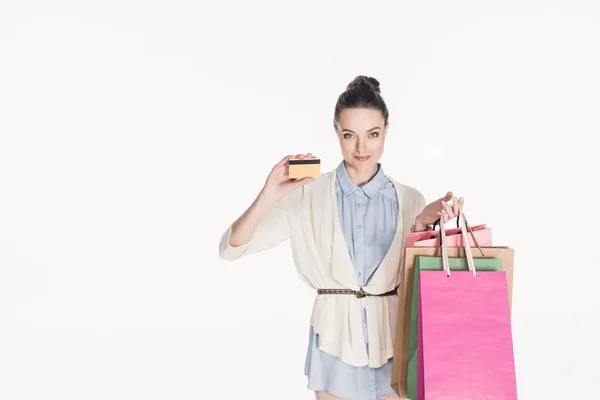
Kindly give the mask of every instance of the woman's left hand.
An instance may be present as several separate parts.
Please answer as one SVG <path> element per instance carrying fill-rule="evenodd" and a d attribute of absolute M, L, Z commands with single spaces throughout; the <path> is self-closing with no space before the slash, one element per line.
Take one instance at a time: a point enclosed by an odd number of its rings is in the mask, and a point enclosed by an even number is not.
<path fill-rule="evenodd" d="M 434 201 L 426 206 L 420 214 L 416 217 L 415 224 L 415 230 L 420 231 L 425 230 L 428 225 L 431 225 L 441 218 L 442 224 L 452 219 L 460 214 L 464 202 L 464 198 L 453 197 L 453 192 L 448 192 L 445 196 Z M 449 199 L 452 199 L 452 204 L 448 204 Z"/>

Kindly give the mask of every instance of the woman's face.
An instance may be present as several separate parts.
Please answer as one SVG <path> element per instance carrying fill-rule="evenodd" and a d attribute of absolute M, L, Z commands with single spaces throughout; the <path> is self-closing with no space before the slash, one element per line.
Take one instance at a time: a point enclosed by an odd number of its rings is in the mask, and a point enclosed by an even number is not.
<path fill-rule="evenodd" d="M 338 123 L 335 129 L 339 139 L 343 157 L 347 164 L 352 167 L 358 172 L 362 171 L 369 172 L 377 171 L 377 164 L 383 152 L 385 138 L 388 126 L 384 124 L 383 116 L 379 110 L 366 108 L 349 108 L 344 110 L 340 113 Z"/>

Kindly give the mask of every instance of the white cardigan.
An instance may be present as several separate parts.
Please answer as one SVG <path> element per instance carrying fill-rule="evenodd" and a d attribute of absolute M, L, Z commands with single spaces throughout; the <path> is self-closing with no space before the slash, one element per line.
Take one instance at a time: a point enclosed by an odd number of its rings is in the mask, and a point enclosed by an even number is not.
<path fill-rule="evenodd" d="M 294 190 L 271 208 L 261 221 L 250 241 L 244 245 L 233 247 L 229 244 L 231 225 L 222 235 L 219 246 L 220 258 L 230 260 L 275 247 L 290 237 L 293 258 L 298 273 L 303 281 L 313 289 L 332 288 L 360 290 L 339 220 L 335 190 L 336 174 L 333 170 Z M 392 357 L 398 305 L 398 296 L 390 296 L 357 298 L 355 295 L 316 295 L 310 322 L 315 332 L 319 334 L 319 349 L 338 357 L 341 361 L 354 366 L 380 367 Z M 422 194 L 414 188 L 398 183 L 386 175 L 396 189 L 399 208 L 396 233 L 389 250 L 369 282 L 363 289 L 371 294 L 381 294 L 392 290 L 399 285 L 401 260 L 406 235 L 417 216 L 425 206 L 425 200 Z M 367 355 L 362 329 L 361 304 L 367 311 L 369 350 Z"/>

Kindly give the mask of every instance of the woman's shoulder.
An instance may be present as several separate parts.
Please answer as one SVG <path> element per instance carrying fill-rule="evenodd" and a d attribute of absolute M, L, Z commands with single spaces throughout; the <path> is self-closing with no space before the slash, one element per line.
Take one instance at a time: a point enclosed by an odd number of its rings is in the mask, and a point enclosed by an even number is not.
<path fill-rule="evenodd" d="M 396 181 L 392 178 L 388 177 L 393 184 L 397 189 L 398 197 L 401 202 L 403 208 L 408 215 L 413 215 L 421 211 L 425 205 L 425 198 L 423 194 L 416 188 L 407 184 L 401 183 Z"/>
<path fill-rule="evenodd" d="M 392 176 L 386 174 L 386 178 L 397 188 L 397 192 L 405 199 L 420 199 L 424 197 L 422 193 L 415 187 L 395 180 Z"/>

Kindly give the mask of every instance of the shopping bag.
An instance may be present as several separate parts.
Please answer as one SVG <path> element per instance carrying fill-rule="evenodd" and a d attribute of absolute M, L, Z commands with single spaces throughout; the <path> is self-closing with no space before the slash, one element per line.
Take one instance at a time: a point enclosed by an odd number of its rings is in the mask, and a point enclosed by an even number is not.
<path fill-rule="evenodd" d="M 440 257 L 424 256 L 416 256 L 412 278 L 408 280 L 412 282 L 412 294 L 409 300 L 411 307 L 405 307 L 405 312 L 409 313 L 409 334 L 407 354 L 406 378 L 406 396 L 411 399 L 415 399 L 417 395 L 417 381 L 418 363 L 417 352 L 418 302 L 419 272 L 421 269 L 443 271 L 442 259 Z M 502 269 L 502 261 L 494 258 L 477 258 L 475 261 L 479 270 L 489 271 L 494 270 L 498 271 Z M 452 270 L 467 270 L 467 263 L 466 258 L 449 258 L 449 265 Z M 466 233 L 473 233 L 463 217 L 464 227 L 458 227 L 459 237 L 464 238 Z M 450 241 L 446 233 L 449 231 L 442 228 L 439 232 L 447 249 Z M 479 249 L 481 256 L 485 254 L 483 250 Z M 450 231 L 456 232 L 456 228 Z M 465 230 L 468 226 L 469 230 Z"/>
<path fill-rule="evenodd" d="M 406 246 L 435 247 L 439 236 L 439 230 L 430 230 L 432 231 L 420 232 L 408 232 L 406 238 Z M 486 224 L 481 224 L 470 227 L 472 232 L 469 235 L 471 246 L 476 246 L 475 239 L 480 246 L 492 246 L 492 233 L 491 228 L 487 228 Z M 463 238 L 459 227 L 445 230 L 448 247 L 463 247 Z"/>
<path fill-rule="evenodd" d="M 467 239 L 465 243 L 465 252 L 468 271 L 452 271 L 442 230 L 442 271 L 424 270 L 419 271 L 419 294 L 418 298 L 419 312 L 417 332 L 418 336 L 418 371 L 417 400 L 458 400 L 481 399 L 510 400 L 517 399 L 517 393 L 514 356 L 506 271 L 478 271 Z"/>
<path fill-rule="evenodd" d="M 420 276 L 420 271 L 426 270 L 443 271 L 443 263 L 441 257 L 424 256 L 417 256 L 415 261 L 414 272 L 413 289 L 410 314 L 410 324 L 408 352 L 408 361 L 406 383 L 407 381 L 407 398 L 412 399 L 417 399 L 417 373 L 419 365 L 417 354 L 418 334 L 418 299 Z M 502 271 L 502 260 L 493 258 L 475 258 L 474 261 L 477 271 Z M 451 271 L 468 271 L 468 267 L 466 258 L 449 258 L 449 266 Z M 509 293 L 506 293 L 507 298 Z"/>
<path fill-rule="evenodd" d="M 433 230 L 421 232 L 408 232 L 406 236 L 405 246 L 439 247 L 439 231 L 434 228 L 440 224 L 440 230 L 446 226 L 440 223 L 441 217 L 433 225 Z M 484 224 L 472 226 L 466 221 L 464 221 L 466 227 L 469 233 L 469 238 L 472 246 L 492 246 L 492 242 L 491 229 Z M 463 247 L 462 241 L 463 237 L 460 227 L 460 217 L 457 217 L 455 229 L 446 229 L 445 234 L 447 241 L 448 247 Z"/>
<path fill-rule="evenodd" d="M 408 360 L 413 291 L 415 261 L 418 256 L 435 256 L 439 251 L 434 247 L 405 246 L 401 263 L 400 280 L 398 291 L 398 312 L 394 340 L 394 354 L 392 364 L 391 386 L 399 397 L 407 398 L 407 383 Z M 502 263 L 502 270 L 506 272 L 508 289 L 509 307 L 512 303 L 513 281 L 514 249 L 504 246 L 481 247 L 482 254 L 477 250 L 472 253 L 475 258 L 493 258 L 500 259 Z M 447 247 L 449 257 L 458 258 L 465 258 L 465 248 L 455 248 Z"/>

